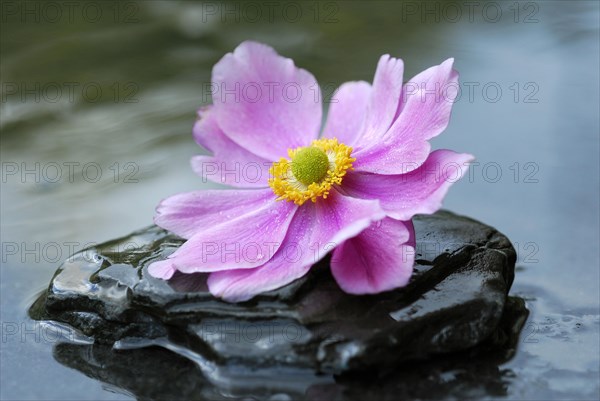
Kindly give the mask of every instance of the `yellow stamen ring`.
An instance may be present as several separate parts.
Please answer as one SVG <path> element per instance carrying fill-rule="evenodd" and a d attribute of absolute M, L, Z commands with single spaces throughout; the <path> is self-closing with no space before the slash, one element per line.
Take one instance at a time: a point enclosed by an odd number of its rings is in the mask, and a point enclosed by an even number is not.
<path fill-rule="evenodd" d="M 270 170 L 271 177 L 268 182 L 274 193 L 278 196 L 277 200 L 286 200 L 301 205 L 309 199 L 315 202 L 320 197 L 326 199 L 332 186 L 341 184 L 343 178 L 348 170 L 352 168 L 355 158 L 350 157 L 353 149 L 337 141 L 337 138 L 313 140 L 310 147 L 301 147 L 288 150 L 289 159 L 281 158 L 278 162 L 274 162 Z"/>

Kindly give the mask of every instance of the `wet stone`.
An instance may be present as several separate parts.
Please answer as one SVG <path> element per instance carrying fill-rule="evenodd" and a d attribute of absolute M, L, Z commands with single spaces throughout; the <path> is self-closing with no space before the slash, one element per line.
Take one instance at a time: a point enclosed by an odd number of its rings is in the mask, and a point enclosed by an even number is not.
<path fill-rule="evenodd" d="M 408 287 L 376 295 L 356 296 L 343 293 L 332 278 L 325 258 L 308 275 L 281 289 L 263 294 L 247 302 L 232 304 L 215 299 L 207 290 L 205 274 L 176 274 L 169 282 L 154 278 L 147 273 L 149 263 L 166 257 L 183 243 L 182 239 L 153 225 L 128 236 L 87 249 L 71 257 L 58 269 L 47 290 L 31 308 L 30 315 L 36 319 L 60 324 L 72 331 L 67 339 L 92 343 L 105 356 L 115 352 L 119 355 L 136 350 L 146 353 L 157 347 L 163 350 L 157 356 L 159 363 L 166 363 L 164 353 L 178 355 L 173 363 L 183 369 L 190 361 L 207 377 L 236 377 L 249 369 L 255 377 L 276 367 L 279 377 L 289 370 L 295 384 L 302 373 L 314 377 L 315 372 L 338 374 L 376 367 L 394 366 L 411 361 L 438 358 L 480 347 L 498 336 L 514 274 L 515 252 L 508 239 L 493 228 L 468 218 L 442 211 L 430 216 L 417 216 L 414 220 L 417 243 L 415 272 Z M 86 367 L 77 347 L 57 346 L 58 359 L 71 355 L 71 363 Z M 187 372 L 180 380 L 192 380 L 193 373 Z"/>

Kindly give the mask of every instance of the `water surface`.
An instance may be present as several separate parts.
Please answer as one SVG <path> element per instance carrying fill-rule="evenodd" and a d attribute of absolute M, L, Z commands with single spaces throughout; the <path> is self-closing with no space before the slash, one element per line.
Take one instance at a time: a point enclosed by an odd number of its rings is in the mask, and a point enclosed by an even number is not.
<path fill-rule="evenodd" d="M 446 147 L 476 155 L 477 161 L 468 177 L 452 188 L 444 206 L 496 227 L 512 239 L 519 254 L 517 277 L 511 293 L 525 298 L 531 312 L 513 359 L 498 366 L 501 388 L 478 386 L 485 378 L 470 377 L 454 396 L 517 399 L 596 399 L 600 396 L 599 373 L 599 117 L 599 7 L 596 1 L 484 2 L 472 10 L 465 2 L 454 2 L 455 10 L 436 2 L 296 2 L 292 7 L 302 10 L 301 18 L 279 6 L 271 16 L 262 2 L 259 20 L 239 3 L 147 2 L 105 2 L 75 3 L 72 16 L 61 2 L 61 18 L 39 3 L 3 2 L 1 33 L 1 149 L 2 172 L 1 213 L 2 222 L 1 301 L 2 338 L 0 396 L 4 399 L 132 399 L 130 395 L 60 364 L 51 354 L 56 341 L 27 318 L 26 311 L 37 293 L 46 286 L 60 262 L 76 249 L 123 235 L 150 223 L 156 203 L 168 194 L 210 187 L 190 171 L 188 158 L 202 151 L 193 143 L 190 132 L 197 108 L 209 102 L 207 90 L 212 64 L 242 41 L 250 38 L 268 43 L 316 76 L 327 95 L 344 80 L 371 80 L 378 57 L 386 52 L 404 59 L 406 80 L 425 68 L 454 56 L 464 89 L 447 132 L 433 141 L 434 148 Z"/>

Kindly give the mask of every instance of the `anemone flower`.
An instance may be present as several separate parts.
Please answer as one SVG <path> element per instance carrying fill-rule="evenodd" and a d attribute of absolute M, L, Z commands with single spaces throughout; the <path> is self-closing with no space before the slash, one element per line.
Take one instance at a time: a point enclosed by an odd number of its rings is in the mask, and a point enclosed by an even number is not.
<path fill-rule="evenodd" d="M 247 300 L 260 293 L 279 288 L 305 275 L 315 263 L 331 251 L 331 272 L 341 289 L 350 294 L 372 294 L 406 286 L 413 271 L 415 239 L 411 218 L 416 214 L 434 213 L 451 185 L 463 175 L 473 156 L 446 150 L 432 151 L 428 141 L 446 128 L 457 92 L 458 78 L 451 59 L 424 71 L 403 85 L 403 62 L 386 54 L 379 60 L 372 85 L 363 81 L 345 82 L 334 94 L 323 130 L 321 93 L 314 77 L 264 44 L 249 41 L 242 43 L 214 66 L 212 73 L 212 105 L 199 110 L 193 133 L 196 142 L 211 152 L 211 156 L 197 156 L 192 159 L 192 169 L 207 179 L 238 188 L 203 190 L 175 195 L 164 200 L 158 205 L 154 223 L 188 240 L 165 260 L 156 261 L 149 266 L 149 274 L 167 280 L 175 273 L 210 273 L 206 282 L 212 294 L 232 303 Z"/>

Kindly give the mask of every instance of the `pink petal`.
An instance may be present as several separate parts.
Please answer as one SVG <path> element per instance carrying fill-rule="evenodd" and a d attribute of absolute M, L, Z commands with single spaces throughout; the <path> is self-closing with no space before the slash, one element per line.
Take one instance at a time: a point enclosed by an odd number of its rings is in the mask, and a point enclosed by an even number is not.
<path fill-rule="evenodd" d="M 260 293 L 282 287 L 307 273 L 312 265 L 322 258 L 338 244 L 356 235 L 367 227 L 374 221 L 381 219 L 384 215 L 377 202 L 346 197 L 333 190 L 327 200 L 320 199 L 315 203 L 306 203 L 300 207 L 293 219 L 283 243 L 274 257 L 262 266 L 252 269 L 219 271 L 210 275 L 207 283 L 212 294 L 232 302 L 244 301 Z"/>
<path fill-rule="evenodd" d="M 371 85 L 363 81 L 347 82 L 339 87 L 332 98 L 326 124 L 323 132 L 323 136 L 329 138 L 335 137 L 341 142 L 349 146 L 353 145 L 364 130 L 364 124 L 369 100 L 371 92 Z"/>
<path fill-rule="evenodd" d="M 253 210 L 262 208 L 266 205 L 270 205 L 275 196 L 270 188 L 258 190 L 204 190 L 178 194 L 161 201 L 157 207 L 154 219 L 155 224 L 176 234 L 183 238 L 188 239 L 194 235 L 207 229 L 240 217 Z"/>
<path fill-rule="evenodd" d="M 236 143 L 256 154 L 268 160 L 274 161 L 286 156 L 288 149 L 307 145 L 318 136 L 322 118 L 321 97 L 317 82 L 313 76 L 305 70 L 297 68 L 292 60 L 278 55 L 271 47 L 248 40 L 239 45 L 234 52 L 226 55 L 214 66 L 212 77 L 214 87 L 213 102 L 219 125 L 225 134 Z"/>
<path fill-rule="evenodd" d="M 375 223 L 355 237 L 347 240 L 334 250 L 331 262 L 331 270 L 334 277 L 344 291 L 353 294 L 372 294 L 390 290 L 407 285 L 413 270 L 415 244 L 412 222 L 405 222 L 387 218 L 379 222 Z"/>
<path fill-rule="evenodd" d="M 167 260 L 158 261 L 153 263 L 148 267 L 148 271 L 151 276 L 162 279 L 166 280 L 171 278 L 176 271 L 175 267 L 171 261 L 167 259 Z"/>
<path fill-rule="evenodd" d="M 428 159 L 417 169 L 405 174 L 397 175 L 384 175 L 351 171 L 344 178 L 342 187 L 349 195 L 367 199 L 378 199 L 390 217 L 401 220 L 409 220 L 417 213 L 433 213 L 441 207 L 443 198 L 452 184 L 460 179 L 467 171 L 469 162 L 473 160 L 473 156 L 466 154 L 461 154 L 448 150 L 438 150 L 431 153 Z"/>
<path fill-rule="evenodd" d="M 272 258 L 284 239 L 292 218 L 299 207 L 290 202 L 275 200 L 275 196 L 271 194 L 271 198 L 246 205 L 244 212 L 242 207 L 235 209 L 236 214 L 223 213 L 213 220 L 221 219 L 215 225 L 203 224 L 193 236 L 166 259 L 174 265 L 176 269 L 184 273 L 209 272 L 232 269 L 245 269 L 259 266 Z"/>
<path fill-rule="evenodd" d="M 210 292 L 215 296 L 223 299 L 229 302 L 240 302 L 248 300 L 261 293 L 267 292 L 284 286 L 305 275 L 310 269 L 313 264 L 308 264 L 300 265 L 296 263 L 291 264 L 284 259 L 281 255 L 277 255 L 276 259 L 268 262 L 263 266 L 252 269 L 242 269 L 228 270 L 215 272 L 210 274 L 207 282 Z"/>
<path fill-rule="evenodd" d="M 306 257 L 305 261 L 309 261 L 314 264 L 323 257 L 336 246 L 348 238 L 355 236 L 375 221 L 385 218 L 385 213 L 377 200 L 360 199 L 343 195 L 333 189 L 326 200 L 320 199 L 315 203 L 305 203 L 301 208 L 302 212 L 295 221 L 297 229 L 290 231 L 286 239 L 297 245 Z"/>
<path fill-rule="evenodd" d="M 206 180 L 238 187 L 247 188 L 268 187 L 269 169 L 273 162 L 258 156 L 235 143 L 225 135 L 217 123 L 213 107 L 209 106 L 198 111 L 199 118 L 196 122 L 193 129 L 194 137 L 197 143 L 213 153 L 213 156 L 195 156 L 192 160 L 192 169 Z"/>
<path fill-rule="evenodd" d="M 380 58 L 378 63 L 373 82 L 373 88 L 369 103 L 369 108 L 367 113 L 365 129 L 363 140 L 367 143 L 371 141 L 377 140 L 385 134 L 392 124 L 401 99 L 404 66 L 402 60 L 390 57 L 389 55 L 385 55 Z"/>
<path fill-rule="evenodd" d="M 377 141 L 370 141 L 368 136 L 362 137 L 357 146 L 358 150 L 353 155 L 357 159 L 353 166 L 355 170 L 383 174 L 402 174 L 413 170 L 422 164 L 426 159 L 431 148 L 428 140 L 442 132 L 447 127 L 450 117 L 451 111 L 458 89 L 458 73 L 452 69 L 453 59 L 449 59 L 438 66 L 432 67 L 413 78 L 403 88 L 400 113 L 394 123 L 385 134 L 379 137 Z"/>
<path fill-rule="evenodd" d="M 380 59 L 377 66 L 372 87 L 366 82 L 349 82 L 342 85 L 335 94 L 332 100 L 327 123 L 324 133 L 324 137 L 337 137 L 341 142 L 351 146 L 356 144 L 360 147 L 377 141 L 379 137 L 383 136 L 392 124 L 399 106 L 402 90 L 403 64 L 402 60 L 393 58 L 388 55 L 383 55 Z"/>

